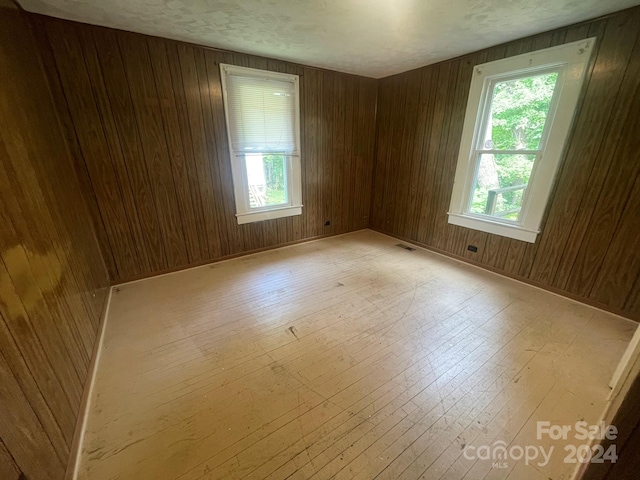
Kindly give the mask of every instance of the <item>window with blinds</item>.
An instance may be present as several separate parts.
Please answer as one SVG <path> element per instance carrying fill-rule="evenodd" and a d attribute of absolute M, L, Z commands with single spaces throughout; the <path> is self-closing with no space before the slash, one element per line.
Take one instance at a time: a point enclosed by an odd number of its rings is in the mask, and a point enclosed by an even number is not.
<path fill-rule="evenodd" d="M 222 64 L 221 69 L 222 85 L 234 187 L 238 224 L 302 214 L 301 189 L 299 117 L 299 76 Z"/>

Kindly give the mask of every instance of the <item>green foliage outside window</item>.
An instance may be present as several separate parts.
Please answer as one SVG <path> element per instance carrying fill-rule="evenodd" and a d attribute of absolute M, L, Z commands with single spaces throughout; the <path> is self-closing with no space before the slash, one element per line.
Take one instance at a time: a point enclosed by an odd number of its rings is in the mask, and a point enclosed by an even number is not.
<path fill-rule="evenodd" d="M 494 88 L 491 109 L 490 128 L 486 136 L 487 143 L 484 148 L 495 150 L 535 150 L 539 149 L 542 136 L 557 78 L 557 72 L 500 82 Z M 527 185 L 533 168 L 534 157 L 530 155 L 512 154 L 484 155 L 474 194 L 471 211 L 484 214 L 489 190 L 519 185 Z M 508 219 L 517 219 L 522 202 L 523 190 L 499 194 L 496 212 L 513 212 L 501 216 Z"/>
<path fill-rule="evenodd" d="M 274 205 L 286 203 L 286 189 L 285 162 L 286 160 L 284 155 L 272 154 L 263 155 L 263 161 L 265 173 L 267 205 Z"/>

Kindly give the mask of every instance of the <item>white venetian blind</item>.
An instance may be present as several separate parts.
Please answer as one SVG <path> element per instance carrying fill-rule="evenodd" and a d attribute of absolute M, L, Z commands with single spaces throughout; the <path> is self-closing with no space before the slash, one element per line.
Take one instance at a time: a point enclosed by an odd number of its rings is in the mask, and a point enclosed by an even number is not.
<path fill-rule="evenodd" d="M 229 125 L 229 135 L 232 148 L 238 155 L 252 152 L 269 153 L 283 153 L 298 154 L 297 137 L 295 133 L 296 125 L 296 84 L 291 76 L 283 75 L 282 79 L 272 78 L 257 70 L 243 69 L 239 71 L 231 68 L 223 68 L 223 75 L 225 75 L 227 112 Z"/>

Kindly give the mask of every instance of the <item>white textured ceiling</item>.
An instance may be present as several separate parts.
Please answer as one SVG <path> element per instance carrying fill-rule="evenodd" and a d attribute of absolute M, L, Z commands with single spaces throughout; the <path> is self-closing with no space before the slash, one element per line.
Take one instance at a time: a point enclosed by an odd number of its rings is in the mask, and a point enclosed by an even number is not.
<path fill-rule="evenodd" d="M 602 15 L 639 4 L 639 0 L 303 0 L 19 0 L 24 9 L 42 14 L 246 53 L 250 53 L 350 73 L 379 78 L 468 53 L 479 49 Z"/>

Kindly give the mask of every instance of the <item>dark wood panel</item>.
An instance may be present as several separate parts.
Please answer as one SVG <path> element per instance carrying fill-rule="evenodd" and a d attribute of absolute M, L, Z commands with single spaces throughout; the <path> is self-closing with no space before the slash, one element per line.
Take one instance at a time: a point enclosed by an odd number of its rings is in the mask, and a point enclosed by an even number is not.
<path fill-rule="evenodd" d="M 200 249 L 200 242 L 197 234 L 195 211 L 190 190 L 189 173 L 187 166 L 187 158 L 190 158 L 190 149 L 184 150 L 184 145 L 191 145 L 184 137 L 186 132 L 180 118 L 186 123 L 186 111 L 184 107 L 184 95 L 175 94 L 177 90 L 182 88 L 181 78 L 177 75 L 179 70 L 170 68 L 169 58 L 166 43 L 156 39 L 150 39 L 148 47 L 157 92 L 159 108 L 161 112 L 173 179 L 173 186 L 177 199 L 176 206 L 180 209 L 179 214 L 183 228 L 187 257 L 182 262 L 198 262 L 203 260 Z M 173 61 L 177 61 L 174 55 Z"/>
<path fill-rule="evenodd" d="M 183 82 L 183 90 L 186 96 L 186 104 L 188 123 L 186 128 L 189 130 L 192 143 L 193 158 L 190 163 L 192 168 L 192 190 L 197 193 L 202 218 L 199 217 L 198 232 L 201 243 L 202 253 L 206 258 L 214 258 L 222 255 L 215 211 L 215 200 L 213 194 L 213 184 L 208 166 L 209 161 L 201 102 L 200 89 L 196 67 L 195 58 L 196 49 L 182 44 L 176 44 Z"/>
<path fill-rule="evenodd" d="M 616 438 L 612 440 L 603 439 L 598 442 L 606 453 L 609 447 L 614 446 L 617 457 L 616 462 L 605 462 L 601 463 L 591 462 L 582 465 L 577 476 L 580 480 L 633 480 L 637 478 L 640 467 L 640 457 L 637 452 L 640 447 L 640 411 L 638 407 L 640 400 L 640 377 L 636 375 L 635 379 L 628 379 L 631 384 L 627 393 L 620 403 L 610 424 L 615 426 L 617 430 Z"/>
<path fill-rule="evenodd" d="M 38 16 L 34 16 L 46 33 L 78 139 L 108 240 L 101 244 L 118 267 L 112 281 L 122 281 L 317 236 L 343 233 L 369 226 L 377 88 L 376 80 L 229 52 L 223 52 L 187 44 Z M 304 215 L 237 226 L 219 68 L 221 62 L 300 75 Z"/>
<path fill-rule="evenodd" d="M 59 458 L 67 458 L 69 454 L 69 439 L 64 437 L 66 433 L 68 437 L 69 430 L 64 431 L 57 419 L 56 413 L 58 409 L 57 405 L 59 401 L 58 395 L 48 395 L 48 388 L 41 389 L 40 385 L 47 385 L 47 376 L 51 374 L 49 363 L 42 364 L 32 374 L 30 368 L 35 367 L 31 362 L 32 355 L 24 354 L 28 349 L 24 344 L 18 345 L 15 340 L 4 317 L 0 314 L 0 346 L 10 370 L 13 372 L 22 390 L 27 398 L 34 412 L 39 419 L 49 439 Z"/>
<path fill-rule="evenodd" d="M 545 259 L 550 258 L 555 254 L 560 254 L 559 246 L 564 249 L 563 241 L 558 241 L 557 238 L 565 238 L 566 228 L 562 228 L 564 224 L 562 215 L 554 217 L 557 213 L 562 211 L 564 203 L 556 199 L 553 209 L 547 208 L 541 223 L 542 226 L 549 225 L 547 229 L 548 235 L 534 244 L 527 243 L 521 248 L 522 255 L 514 274 L 523 277 L 530 277 L 534 268 L 539 271 L 541 275 L 551 277 L 553 272 L 557 268 L 558 262 L 545 262 Z M 570 27 L 555 33 L 558 38 L 562 37 L 560 32 L 564 31 L 564 42 L 571 42 L 587 38 L 592 36 L 596 38 L 596 53 L 600 44 L 607 20 Z M 559 176 L 564 172 L 572 172 L 567 167 L 566 161 L 561 165 Z M 556 182 L 550 198 L 555 198 L 560 182 Z M 579 101 L 577 111 L 585 102 L 585 94 Z M 573 132 L 579 132 L 577 122 L 573 122 Z M 560 228 L 552 226 L 554 219 L 559 221 Z M 543 250 L 542 254 L 538 257 L 538 248 Z M 551 253 L 544 252 L 546 247 Z M 546 246 L 542 244 L 549 239 Z M 537 257 L 541 262 L 535 263 Z M 592 56 L 592 67 L 595 60 Z M 584 82 L 588 85 L 589 79 Z M 561 191 L 566 193 L 565 188 Z"/>
<path fill-rule="evenodd" d="M 487 239 L 485 244 L 483 257 L 482 258 L 482 263 L 498 269 L 504 269 L 507 258 L 507 254 L 509 253 L 508 246 L 510 239 L 494 235 L 490 235 Z"/>
<path fill-rule="evenodd" d="M 207 78 L 209 87 L 209 95 L 208 100 L 213 124 L 213 128 L 216 133 L 216 144 L 215 159 L 227 158 L 228 152 L 228 141 L 226 133 L 226 121 L 223 106 L 221 81 L 219 64 L 223 62 L 223 57 L 220 53 L 209 50 L 204 51 Z M 213 164 L 218 167 L 215 173 L 219 179 L 219 199 L 217 204 L 220 208 L 219 213 L 222 223 L 221 232 L 225 232 L 229 254 L 235 254 L 243 251 L 242 246 L 242 233 L 237 227 L 234 203 L 227 200 L 234 198 L 231 166 L 230 161 L 218 161 Z"/>
<path fill-rule="evenodd" d="M 61 479 L 65 473 L 66 462 L 58 457 L 51 443 L 34 412 L 30 407 L 28 399 L 24 395 L 8 366 L 2 352 L 0 352 L 0 399 L 2 399 L 3 415 L 0 416 L 0 437 L 9 450 L 16 463 L 29 479 L 38 480 Z M 12 412 L 8 416 L 7 412 Z"/>
<path fill-rule="evenodd" d="M 480 53 L 462 58 L 460 62 L 455 91 L 455 103 L 451 105 L 452 113 L 448 128 L 448 143 L 446 151 L 446 157 L 440 172 L 438 172 L 440 193 L 438 198 L 439 212 L 434 244 L 439 248 L 443 249 L 447 248 L 458 255 L 462 255 L 466 250 L 466 229 L 448 224 L 446 214 L 451 190 L 453 186 L 453 181 L 464 116 L 464 110 L 466 106 L 468 83 L 468 79 L 475 65 L 487 60 L 487 52 Z"/>
<path fill-rule="evenodd" d="M 411 174 L 411 179 L 409 188 L 408 205 L 406 210 L 405 219 L 407 231 L 411 233 L 412 238 L 417 235 L 420 219 L 419 201 L 424 195 L 425 182 L 421 181 L 425 174 L 425 170 L 427 162 L 422 161 L 422 154 L 426 137 L 425 135 L 418 135 L 418 132 L 430 131 L 432 126 L 435 112 L 433 106 L 435 102 L 435 89 L 425 88 L 426 85 L 430 85 L 434 78 L 439 72 L 435 69 L 429 69 L 425 71 L 418 70 L 420 83 L 417 98 L 419 105 L 416 123 L 416 129 L 411 143 L 413 147 L 409 154 L 411 158 L 410 170 Z M 407 131 L 413 132 L 412 128 Z"/>
<path fill-rule="evenodd" d="M 535 283 L 625 314 L 633 318 L 640 318 L 638 254 L 633 246 L 637 244 L 638 189 L 640 124 L 638 124 L 640 68 L 639 31 L 640 7 L 616 14 L 497 46 L 452 60 L 379 80 L 377 141 L 372 198 L 372 227 Z M 534 245 L 447 224 L 447 216 L 473 65 L 585 38 L 597 36 L 596 49 L 557 180 L 543 221 L 542 232 Z M 479 248 L 476 253 L 466 250 L 469 243 Z M 414 88 L 419 75 L 422 79 L 419 91 Z"/>
<path fill-rule="evenodd" d="M 443 213 L 431 207 L 438 204 L 441 191 L 446 188 L 442 181 L 442 173 L 445 167 L 447 140 L 452 133 L 450 127 L 454 104 L 456 85 L 459 74 L 460 61 L 456 60 L 443 65 L 439 75 L 438 88 L 436 95 L 436 113 L 432 125 L 431 136 L 428 142 L 428 153 L 431 160 L 427 163 L 435 165 L 432 174 L 434 180 L 428 194 L 424 196 L 426 203 L 423 199 L 422 207 L 423 215 L 426 221 L 423 241 L 436 242 L 437 232 L 436 226 L 441 223 Z"/>
<path fill-rule="evenodd" d="M 592 196 L 595 192 L 587 190 L 589 176 L 595 165 L 602 160 L 597 153 L 612 115 L 614 104 L 620 90 L 622 78 L 637 35 L 637 25 L 627 24 L 625 14 L 624 19 L 612 18 L 595 24 L 590 28 L 589 36 L 598 36 L 598 42 L 594 56 L 593 68 L 598 74 L 589 76 L 584 80 L 587 86 L 569 141 L 553 202 L 548 210 L 549 215 L 544 226 L 544 233 L 539 242 L 538 254 L 529 275 L 535 281 L 552 284 L 556 270 L 561 263 L 567 246 L 581 239 L 576 230 L 574 237 L 568 223 L 575 221 L 581 210 L 591 211 L 585 207 L 586 196 Z M 623 29 L 619 24 L 626 25 Z"/>
<path fill-rule="evenodd" d="M 121 188 L 131 188 L 135 213 L 126 218 L 141 234 L 139 250 L 147 258 L 151 269 L 160 269 L 167 268 L 163 233 L 157 213 L 154 195 L 143 149 L 134 107 L 119 43 L 119 37 L 116 32 L 105 29 L 92 30 L 101 73 L 101 77 L 91 77 L 91 84 L 104 82 L 106 98 L 114 121 L 115 129 L 107 134 L 111 137 L 108 147 L 117 156 L 117 148 L 121 149 L 122 155 L 114 166 L 119 172 L 117 177 Z M 99 117 L 90 119 L 91 122 L 100 124 L 103 120 Z M 65 87 L 65 91 L 76 88 L 73 84 Z M 72 117 L 74 124 L 78 122 L 72 110 Z M 143 272 L 146 265 L 142 265 L 139 271 Z M 63 25 L 62 32 L 68 30 Z"/>
<path fill-rule="evenodd" d="M 334 230 L 332 226 L 326 226 L 326 222 L 332 220 L 333 206 L 333 199 L 331 194 L 332 180 L 332 173 L 334 166 L 331 161 L 332 155 L 333 124 L 331 118 L 333 109 L 332 104 L 334 100 L 335 91 L 333 79 L 335 73 L 327 71 L 322 71 L 320 76 L 321 80 L 321 88 L 319 106 L 319 112 L 321 119 L 318 179 L 319 183 L 326 187 L 322 189 L 321 196 L 321 221 L 323 226 L 321 232 Z"/>
<path fill-rule="evenodd" d="M 321 214 L 319 210 L 320 202 L 320 186 L 317 181 L 318 177 L 318 153 L 317 148 L 319 136 L 320 122 L 318 115 L 307 114 L 303 117 L 304 121 L 304 128 L 301 132 L 301 147 L 305 153 L 301 160 L 303 166 L 304 182 L 303 181 L 306 220 L 304 233 L 306 237 L 313 237 L 318 235 L 318 229 L 319 219 Z M 310 70 L 300 81 L 301 95 L 301 108 L 307 112 L 318 111 L 318 95 L 311 95 L 306 92 L 317 91 L 320 71 Z"/>
<path fill-rule="evenodd" d="M 392 136 L 392 143 L 391 156 L 396 157 L 401 157 L 409 142 L 405 141 L 405 131 L 404 124 L 409 121 L 410 106 L 413 102 L 410 96 L 409 85 L 410 87 L 410 78 L 406 76 L 401 77 L 396 85 L 400 92 L 397 98 L 398 104 L 401 106 L 402 118 L 397 118 L 393 121 Z M 394 207 L 395 202 L 400 201 L 401 190 L 406 179 L 406 175 L 392 175 L 387 178 L 387 183 L 386 187 L 388 194 L 384 203 L 387 210 L 386 217 L 386 222 L 391 230 L 393 231 L 396 225 L 396 219 L 402 215 L 395 215 L 396 211 Z"/>
<path fill-rule="evenodd" d="M 364 228 L 369 226 L 370 216 L 371 192 L 373 180 L 373 162 L 376 142 L 374 125 L 377 114 L 377 83 L 369 79 L 361 78 L 358 81 L 358 96 L 359 100 L 357 121 L 353 130 L 353 144 L 356 148 L 358 165 L 355 172 L 349 172 L 356 175 L 356 187 L 354 191 L 357 206 L 356 211 L 355 228 Z"/>
<path fill-rule="evenodd" d="M 87 45 L 86 58 L 75 31 L 66 36 L 56 36 L 58 42 L 54 51 L 57 62 L 65 62 L 65 67 L 59 76 L 62 85 L 74 85 L 74 88 L 67 88 L 64 93 L 68 107 L 79 120 L 74 126 L 82 156 L 94 158 L 94 162 L 86 165 L 91 184 L 110 243 L 104 247 L 122 249 L 122 255 L 115 260 L 117 271 L 134 275 L 138 273 L 136 260 L 137 252 L 129 247 L 133 244 L 123 201 L 114 201 L 123 197 L 108 151 L 105 147 L 105 133 L 111 126 L 106 119 L 104 124 L 97 124 L 91 119 L 99 115 L 99 105 L 104 112 L 105 105 L 100 103 L 104 96 L 92 94 L 91 82 L 85 64 L 95 68 L 91 48 Z M 58 24 L 50 27 L 57 28 Z"/>
<path fill-rule="evenodd" d="M 27 16 L 17 10 L 0 8 L 0 223 L 0 407 L 0 476 L 11 479 L 14 474 L 33 479 L 61 479 L 65 473 L 102 307 L 108 286 L 108 275 L 94 228 L 101 216 L 91 217 L 84 194 L 93 192 L 80 187 L 76 174 L 81 147 L 71 122 L 64 120 L 66 100 L 61 98 L 55 103 L 44 69 L 53 65 L 50 51 L 37 42 Z M 84 139 L 86 148 L 99 130 L 91 130 Z M 87 101 L 78 95 L 73 101 Z M 8 455 L 12 463 L 3 462 Z M 76 142 L 72 148 L 69 138 Z"/>
<path fill-rule="evenodd" d="M 0 478 L 8 480 L 20 480 L 20 478 L 24 478 L 22 473 L 6 448 L 6 447 L 2 441 L 0 441 Z"/>
<path fill-rule="evenodd" d="M 637 289 L 640 279 L 637 274 L 640 269 L 640 253 L 637 248 L 640 243 L 640 176 L 638 176 L 630 197 L 622 214 L 625 222 L 619 222 L 611 240 L 596 281 L 592 289 L 591 298 L 596 301 L 631 311 L 637 308 L 640 301 Z"/>
<path fill-rule="evenodd" d="M 25 242 L 21 240 L 13 227 L 10 216 L 3 209 L 0 215 L 3 227 L 1 232 L 2 236 L 0 264 L 0 275 L 2 279 L 2 296 L 0 300 L 0 311 L 7 320 L 9 329 L 13 338 L 19 339 L 22 354 L 45 396 L 49 399 L 49 404 L 68 442 L 75 422 L 73 407 L 78 405 L 81 397 L 81 386 L 76 368 L 84 360 L 78 355 L 74 355 L 71 362 L 64 360 L 72 354 L 67 347 L 70 339 L 64 336 L 69 326 L 56 312 L 47 298 L 53 288 L 50 282 L 48 260 L 54 253 L 47 250 L 42 254 L 32 250 L 23 243 L 33 244 L 30 238 Z M 0 186 L 7 186 L 5 174 L 0 170 Z M 14 211 L 12 215 L 22 215 L 21 211 Z M 7 157 L 1 155 L 3 163 Z M 63 322 L 64 329 L 57 322 Z M 12 193 L 3 188 L 3 192 Z M 59 371 L 55 369 L 59 363 Z"/>
<path fill-rule="evenodd" d="M 201 49 L 193 49 L 200 94 L 200 105 L 202 111 L 206 152 L 205 168 L 207 169 L 207 181 L 211 183 L 212 191 L 212 199 L 211 203 L 214 222 L 213 226 L 219 243 L 220 255 L 225 256 L 230 254 L 229 240 L 226 225 L 224 199 L 222 195 L 222 190 L 219 163 L 219 143 L 223 137 L 224 132 L 216 131 L 213 119 L 215 114 L 212 109 L 211 102 L 211 97 L 214 93 L 211 87 L 211 80 L 208 75 L 205 52 Z"/>
<path fill-rule="evenodd" d="M 51 88 L 55 107 L 66 139 L 70 149 L 79 183 L 80 189 L 88 207 L 99 244 L 108 246 L 109 239 L 106 233 L 106 227 L 99 210 L 91 184 L 89 173 L 84 162 L 78 141 L 61 84 L 60 80 L 57 74 L 54 57 L 45 35 L 43 35 L 44 26 L 36 22 L 31 22 L 37 44 L 40 50 L 42 62 Z M 102 256 L 110 276 L 117 275 L 117 267 L 112 256 L 108 254 Z M 110 252 L 110 247 L 100 249 L 104 252 Z"/>
<path fill-rule="evenodd" d="M 163 243 L 165 258 L 164 268 L 173 268 L 188 263 L 183 232 L 182 220 L 178 207 L 174 182 L 169 157 L 164 127 L 160 110 L 160 100 L 158 96 L 148 51 L 146 39 L 134 34 L 118 34 L 118 38 L 123 65 L 126 76 L 126 85 L 120 85 L 123 89 L 128 88 L 135 117 L 130 120 L 137 126 L 142 154 L 141 168 L 146 171 L 149 180 L 150 190 L 157 216 L 159 243 Z M 134 163 L 128 157 L 127 164 Z"/>
<path fill-rule="evenodd" d="M 583 238 L 566 282 L 562 287 L 572 292 L 585 296 L 589 295 L 599 273 L 600 267 L 620 222 L 634 222 L 633 218 L 628 215 L 622 216 L 636 179 L 640 171 L 640 100 L 640 37 L 629 58 L 625 76 L 622 80 L 618 98 L 613 107 L 615 114 L 608 123 L 610 128 L 605 134 L 597 155 L 598 159 L 590 178 L 578 215 L 585 211 L 591 211 L 590 219 L 588 223 L 583 220 L 574 222 L 573 238 Z M 634 255 L 633 249 L 625 251 L 625 258 Z M 640 26 L 640 8 L 634 24 Z M 581 223 L 587 226 L 575 229 Z M 600 192 L 597 196 L 592 192 Z"/>

